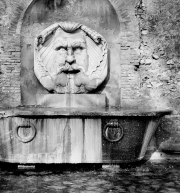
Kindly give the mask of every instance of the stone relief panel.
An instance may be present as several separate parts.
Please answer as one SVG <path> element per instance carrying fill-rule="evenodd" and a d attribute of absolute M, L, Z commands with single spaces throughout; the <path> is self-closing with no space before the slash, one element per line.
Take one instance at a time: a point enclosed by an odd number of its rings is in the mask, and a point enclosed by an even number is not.
<path fill-rule="evenodd" d="M 34 0 L 25 13 L 23 19 L 21 31 L 21 76 L 21 94 L 22 104 L 27 105 L 37 105 L 37 95 L 52 93 L 61 93 L 65 92 L 78 93 L 87 92 L 99 94 L 103 94 L 107 96 L 107 102 L 109 106 L 122 106 L 122 91 L 126 98 L 130 96 L 125 94 L 124 89 L 128 88 L 130 90 L 132 89 L 128 83 L 130 78 L 134 77 L 134 66 L 130 72 L 125 73 L 121 70 L 135 62 L 135 57 L 132 51 L 136 48 L 131 47 L 139 36 L 134 33 L 136 24 L 135 21 L 134 9 L 135 5 L 135 0 L 79 0 L 61 0 L 58 4 L 54 4 L 55 1 L 51 0 L 46 1 L 42 0 Z M 108 44 L 108 74 L 104 81 L 99 85 L 97 89 L 90 91 L 81 88 L 75 87 L 68 88 L 62 87 L 60 92 L 53 89 L 46 89 L 34 72 L 34 49 L 35 51 L 34 40 L 37 36 L 39 34 L 54 23 L 60 23 L 66 21 L 80 23 L 96 31 L 104 37 Z M 48 36 L 44 45 L 52 40 L 53 35 Z M 134 85 L 137 82 L 133 80 L 131 81 Z M 139 43 L 137 39 L 137 47 L 138 49 Z"/>
<path fill-rule="evenodd" d="M 34 52 L 34 71 L 36 76 L 40 82 L 49 92 L 54 93 L 87 93 L 92 91 L 96 89 L 105 79 L 107 75 L 107 45 L 106 41 L 102 35 L 84 25 L 78 23 L 70 22 L 61 22 L 54 24 L 42 31 L 39 36 L 35 37 Z"/>

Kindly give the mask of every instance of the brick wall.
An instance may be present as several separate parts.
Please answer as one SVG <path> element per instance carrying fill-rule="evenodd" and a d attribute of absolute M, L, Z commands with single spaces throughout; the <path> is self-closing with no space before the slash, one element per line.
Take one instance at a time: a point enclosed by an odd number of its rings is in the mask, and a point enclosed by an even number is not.
<path fill-rule="evenodd" d="M 29 1 L 19 1 L 1 0 L 0 3 L 0 106 L 15 106 L 20 105 L 21 101 L 20 92 L 20 70 L 21 66 L 20 59 L 20 50 L 21 52 L 20 43 L 20 33 L 17 32 L 17 28 L 19 20 L 23 11 L 25 10 L 28 5 Z"/>
<path fill-rule="evenodd" d="M 136 10 L 137 1 L 127 1 L 123 0 L 121 1 L 115 0 L 111 0 L 111 2 L 114 6 L 119 16 L 120 26 L 120 30 L 118 43 L 120 46 L 120 59 L 119 61 L 120 69 L 119 86 L 121 91 L 120 102 L 121 102 L 120 106 L 124 108 L 138 108 L 141 102 L 139 90 L 140 80 L 139 72 L 136 69 L 136 67 L 139 63 L 139 50 L 140 40 L 139 29 L 138 20 L 135 14 Z"/>

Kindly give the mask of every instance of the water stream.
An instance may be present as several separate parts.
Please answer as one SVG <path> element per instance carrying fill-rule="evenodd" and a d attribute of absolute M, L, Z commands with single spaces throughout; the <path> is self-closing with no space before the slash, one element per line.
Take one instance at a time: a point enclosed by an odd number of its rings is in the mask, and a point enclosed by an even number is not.
<path fill-rule="evenodd" d="M 21 170 L 23 169 L 15 170 L 3 170 L 3 168 L 0 169 L 0 192 L 7 193 L 13 192 L 17 193 L 22 192 L 55 193 L 53 192 L 70 193 L 106 193 L 110 192 L 115 193 L 128 193 L 143 193 L 141 192 L 150 193 L 158 192 L 163 193 L 180 193 L 180 165 L 174 164 L 157 164 L 147 163 L 142 166 L 129 169 L 123 169 L 118 166 L 103 166 L 103 168 L 98 170 L 94 170 L 84 171 L 79 169 L 73 170 L 53 170 Z"/>

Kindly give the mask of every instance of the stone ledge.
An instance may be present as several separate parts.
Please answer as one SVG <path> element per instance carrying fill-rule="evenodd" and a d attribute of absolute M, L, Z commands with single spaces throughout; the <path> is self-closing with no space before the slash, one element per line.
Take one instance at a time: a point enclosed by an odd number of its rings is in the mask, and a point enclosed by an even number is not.
<path fill-rule="evenodd" d="M 165 115 L 169 114 L 173 111 L 170 109 L 159 110 L 141 109 L 130 109 L 110 108 L 100 108 L 96 107 L 92 108 L 93 107 L 79 108 L 53 108 L 47 107 L 29 106 L 20 106 L 22 107 L 14 108 L 0 108 L 0 118 L 13 117 L 64 117 L 81 117 L 79 116 L 88 117 L 117 117 L 124 117 L 122 116 L 131 117 L 152 117 L 150 118 L 157 117 L 161 117 Z"/>

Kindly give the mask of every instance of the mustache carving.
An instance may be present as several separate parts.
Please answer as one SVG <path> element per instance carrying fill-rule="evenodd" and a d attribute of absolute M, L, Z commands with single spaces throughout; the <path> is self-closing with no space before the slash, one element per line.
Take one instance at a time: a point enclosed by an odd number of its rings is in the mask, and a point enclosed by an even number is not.
<path fill-rule="evenodd" d="M 70 73 L 74 73 L 72 72 L 76 73 L 81 72 L 85 73 L 85 71 L 84 67 L 79 65 L 76 63 L 75 63 L 71 65 L 68 63 L 64 64 L 66 65 L 60 67 L 59 69 L 58 67 L 58 74 L 62 72 L 67 73 L 65 72 Z"/>

